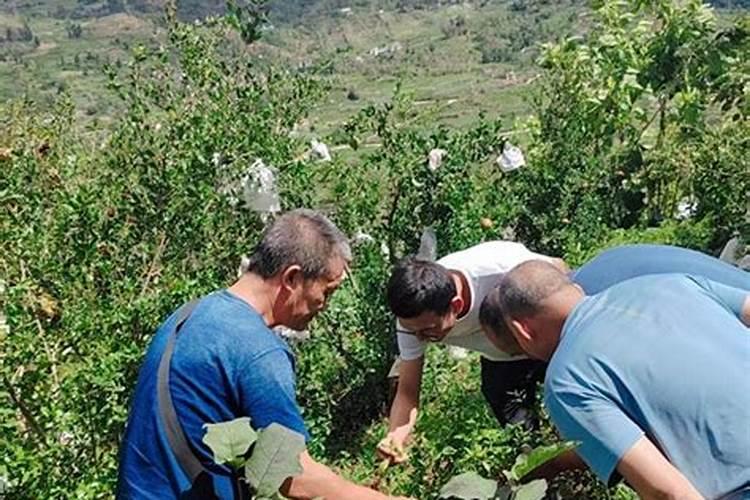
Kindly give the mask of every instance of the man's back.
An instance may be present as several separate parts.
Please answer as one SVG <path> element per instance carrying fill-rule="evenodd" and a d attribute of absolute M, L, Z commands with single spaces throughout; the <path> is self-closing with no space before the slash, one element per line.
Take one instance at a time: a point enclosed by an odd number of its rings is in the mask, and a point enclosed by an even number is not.
<path fill-rule="evenodd" d="M 750 291 L 750 273 L 701 252 L 685 248 L 667 245 L 643 244 L 616 246 L 604 251 L 575 271 L 572 275 L 572 280 L 581 286 L 588 295 L 597 294 L 618 283 L 640 276 L 658 274 L 687 273 L 709 279 L 722 284 Z"/>
<path fill-rule="evenodd" d="M 230 420 L 242 416 L 250 416 L 253 427 L 262 428 L 275 421 L 307 436 L 294 396 L 293 360 L 286 344 L 267 328 L 261 317 L 245 302 L 225 289 L 205 297 L 182 327 L 176 341 L 170 369 L 170 391 L 178 418 L 189 442 L 201 461 L 212 473 L 215 490 L 221 498 L 230 498 L 232 489 L 227 468 L 214 464 L 209 451 L 202 443 L 203 424 Z M 154 338 L 141 368 L 121 451 L 119 498 L 173 498 L 190 487 L 166 440 L 159 414 L 156 395 L 158 365 L 177 317 L 174 313 L 161 327 Z"/>
<path fill-rule="evenodd" d="M 581 454 L 598 475 L 607 482 L 624 453 L 645 433 L 680 471 L 708 498 L 716 497 L 750 482 L 750 332 L 736 316 L 747 294 L 703 279 L 677 275 L 636 277 L 579 303 L 566 322 L 561 341 L 550 363 L 546 383 L 545 400 L 553 418 L 565 437 L 582 441 Z"/>

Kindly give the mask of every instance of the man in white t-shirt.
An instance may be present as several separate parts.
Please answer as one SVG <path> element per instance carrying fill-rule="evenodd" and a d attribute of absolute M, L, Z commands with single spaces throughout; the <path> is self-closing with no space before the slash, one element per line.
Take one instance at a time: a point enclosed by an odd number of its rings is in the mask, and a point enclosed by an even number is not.
<path fill-rule="evenodd" d="M 500 423 L 528 423 L 537 385 L 543 378 L 545 366 L 542 362 L 529 359 L 523 354 L 504 352 L 490 342 L 482 331 L 479 319 L 479 309 L 484 298 L 506 272 L 522 262 L 537 259 L 548 261 L 568 271 L 563 260 L 534 253 L 520 243 L 493 240 L 446 256 L 436 262 L 412 258 L 403 259 L 395 266 L 388 284 L 387 296 L 390 309 L 397 318 L 397 333 L 400 356 L 398 389 L 391 409 L 388 435 L 378 446 L 379 452 L 397 462 L 404 460 L 403 447 L 413 429 L 417 416 L 425 352 L 428 344 L 434 342 L 460 347 L 481 353 L 482 392 Z"/>

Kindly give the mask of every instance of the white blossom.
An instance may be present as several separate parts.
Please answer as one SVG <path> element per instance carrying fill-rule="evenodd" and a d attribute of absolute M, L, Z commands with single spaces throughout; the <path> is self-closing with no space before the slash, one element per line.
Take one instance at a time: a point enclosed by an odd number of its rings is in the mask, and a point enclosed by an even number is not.
<path fill-rule="evenodd" d="M 691 200 L 686 197 L 678 202 L 676 209 L 675 217 L 679 220 L 685 220 L 691 218 L 695 214 L 697 207 L 696 202 Z"/>
<path fill-rule="evenodd" d="M 331 158 L 329 150 L 326 144 L 313 139 L 311 142 L 312 152 L 316 156 L 323 161 L 331 161 Z"/>
<path fill-rule="evenodd" d="M 525 159 L 523 153 L 518 147 L 506 142 L 502 154 L 499 155 L 496 161 L 502 171 L 506 173 L 517 169 L 525 165 Z"/>
<path fill-rule="evenodd" d="M 352 236 L 351 241 L 353 245 L 367 244 L 375 242 L 375 238 L 369 234 L 360 230 Z"/>
<path fill-rule="evenodd" d="M 279 194 L 276 185 L 276 176 L 274 170 L 268 166 L 261 160 L 257 159 L 250 167 L 241 179 L 242 191 L 242 198 L 248 208 L 254 211 L 264 213 L 276 213 L 281 210 Z"/>
<path fill-rule="evenodd" d="M 465 348 L 457 346 L 447 346 L 447 351 L 449 356 L 454 359 L 459 360 L 464 359 L 468 357 L 468 352 Z"/>
<path fill-rule="evenodd" d="M 435 148 L 430 151 L 428 155 L 428 168 L 433 172 L 437 170 L 441 166 L 443 158 L 447 153 L 447 151 L 439 148 Z"/>
<path fill-rule="evenodd" d="M 390 250 L 386 242 L 384 240 L 381 244 L 380 248 L 381 252 L 384 256 L 389 257 L 390 255 Z"/>
<path fill-rule="evenodd" d="M 276 333 L 286 340 L 293 343 L 298 343 L 306 341 L 310 338 L 310 334 L 308 330 L 304 330 L 300 331 L 291 329 L 285 326 L 279 326 L 273 329 Z"/>

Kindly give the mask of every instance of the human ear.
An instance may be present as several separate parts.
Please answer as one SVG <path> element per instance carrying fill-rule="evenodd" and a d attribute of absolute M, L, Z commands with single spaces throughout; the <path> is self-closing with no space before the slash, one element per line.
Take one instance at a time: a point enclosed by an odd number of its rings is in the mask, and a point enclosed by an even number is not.
<path fill-rule="evenodd" d="M 452 312 L 458 316 L 460 313 L 464 308 L 464 302 L 463 298 L 457 295 L 451 299 L 450 306 Z"/>
<path fill-rule="evenodd" d="M 529 347 L 534 339 L 531 331 L 528 326 L 524 321 L 512 318 L 510 318 L 506 323 L 521 348 L 525 352 L 529 353 Z"/>
<path fill-rule="evenodd" d="M 302 283 L 303 279 L 302 271 L 300 265 L 291 265 L 285 269 L 282 273 L 281 278 L 281 283 L 282 287 L 290 291 L 296 288 Z"/>

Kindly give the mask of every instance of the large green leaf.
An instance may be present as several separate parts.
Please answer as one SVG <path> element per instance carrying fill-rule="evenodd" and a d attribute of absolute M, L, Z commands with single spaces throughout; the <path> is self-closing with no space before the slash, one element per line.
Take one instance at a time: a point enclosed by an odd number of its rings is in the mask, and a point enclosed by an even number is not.
<path fill-rule="evenodd" d="M 244 456 L 252 444 L 258 439 L 258 434 L 251 428 L 249 417 L 242 417 L 234 420 L 215 424 L 204 424 L 206 431 L 202 441 L 210 448 L 214 455 L 214 459 L 217 463 L 228 464 L 234 467 L 242 466 L 244 462 Z"/>
<path fill-rule="evenodd" d="M 493 499 L 498 488 L 497 482 L 492 480 L 486 479 L 474 472 L 467 472 L 454 477 L 440 490 L 440 498 L 455 498 L 463 500 L 488 500 Z"/>
<path fill-rule="evenodd" d="M 270 497 L 277 493 L 284 480 L 302 473 L 299 456 L 305 449 L 304 437 L 300 434 L 278 424 L 274 423 L 261 431 L 252 454 L 245 466 L 245 477 L 255 490 L 258 497 Z"/>
<path fill-rule="evenodd" d="M 544 480 L 536 480 L 526 484 L 516 487 L 514 491 L 513 500 L 542 500 L 546 494 L 547 486 L 547 482 Z"/>
<path fill-rule="evenodd" d="M 511 470 L 507 475 L 511 481 L 518 481 L 538 467 L 566 452 L 576 448 L 578 444 L 575 442 L 564 442 L 546 446 L 538 447 L 527 453 L 522 454 L 518 456 L 514 465 Z"/>

